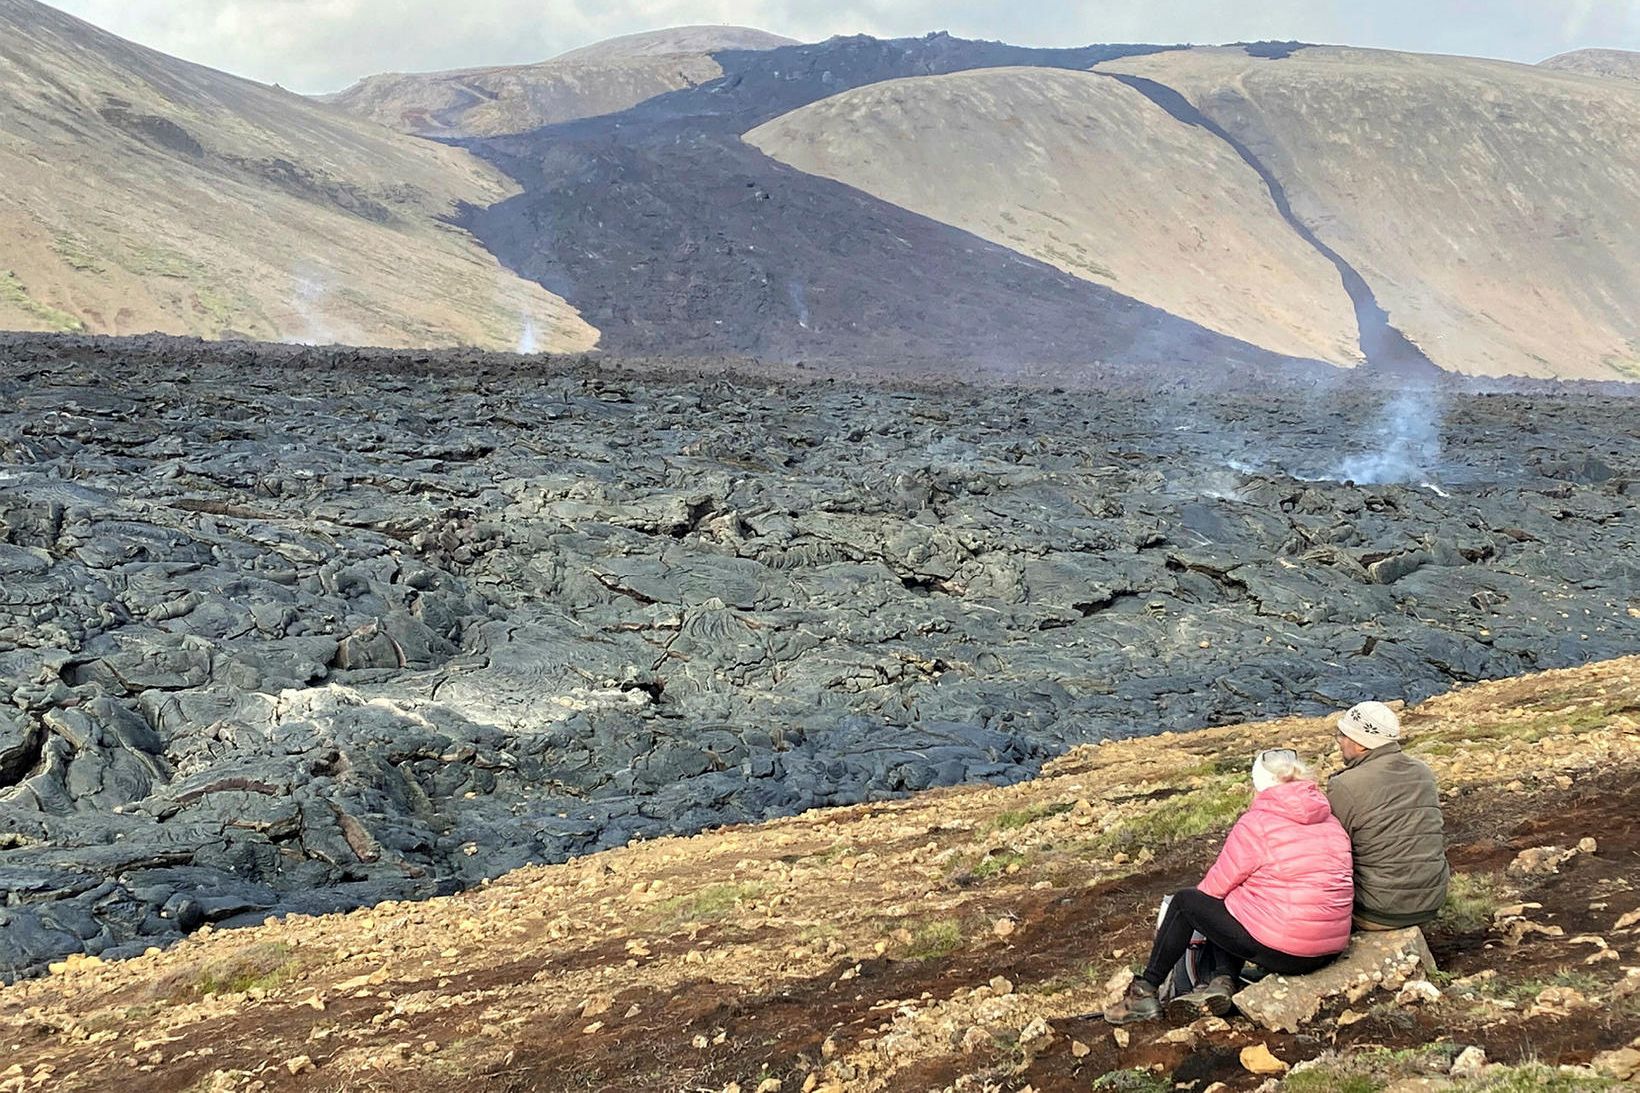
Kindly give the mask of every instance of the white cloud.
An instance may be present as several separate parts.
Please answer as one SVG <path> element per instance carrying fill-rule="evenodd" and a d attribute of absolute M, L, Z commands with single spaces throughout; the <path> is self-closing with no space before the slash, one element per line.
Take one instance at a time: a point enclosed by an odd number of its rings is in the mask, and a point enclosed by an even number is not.
<path fill-rule="evenodd" d="M 1632 0 L 1391 0 L 1063 0 L 492 0 L 191 0 L 55 0 L 57 6 L 143 44 L 227 71 L 305 91 L 335 90 L 366 74 L 388 70 L 409 71 L 537 61 L 606 37 L 679 24 L 722 23 L 754 26 L 810 41 L 845 32 L 911 36 L 937 29 L 1031 45 L 1073 45 L 1117 41 L 1202 42 L 1287 38 L 1535 60 L 1573 46 L 1598 44 L 1640 49 L 1640 2 Z"/>

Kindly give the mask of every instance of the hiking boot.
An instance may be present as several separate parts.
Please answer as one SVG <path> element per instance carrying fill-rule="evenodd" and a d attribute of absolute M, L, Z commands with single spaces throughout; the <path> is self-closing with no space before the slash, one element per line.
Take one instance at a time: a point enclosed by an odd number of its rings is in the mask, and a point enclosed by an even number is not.
<path fill-rule="evenodd" d="M 1208 1015 L 1223 1017 L 1230 1011 L 1236 984 L 1231 977 L 1222 975 L 1213 977 L 1207 984 L 1169 1000 L 1166 1008 L 1168 1017 L 1175 1022 L 1186 1023 Z"/>
<path fill-rule="evenodd" d="M 1157 988 L 1142 979 L 1135 979 L 1123 998 L 1104 1011 L 1104 1019 L 1115 1026 L 1159 1018 L 1161 1014 L 1161 1007 L 1157 997 Z"/>

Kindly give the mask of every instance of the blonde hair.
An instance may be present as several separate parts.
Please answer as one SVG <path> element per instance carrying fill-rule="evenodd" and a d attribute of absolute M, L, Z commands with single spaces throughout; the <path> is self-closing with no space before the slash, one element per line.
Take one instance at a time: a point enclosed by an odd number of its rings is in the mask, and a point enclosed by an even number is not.
<path fill-rule="evenodd" d="M 1270 749 L 1258 754 L 1255 758 L 1253 777 L 1256 789 L 1312 778 L 1310 768 L 1290 749 Z M 1268 786 L 1261 786 L 1260 782 L 1267 782 Z"/>
<path fill-rule="evenodd" d="M 1310 769 L 1301 759 L 1289 759 L 1283 756 L 1262 763 L 1279 784 L 1300 780 L 1308 780 L 1312 777 Z"/>

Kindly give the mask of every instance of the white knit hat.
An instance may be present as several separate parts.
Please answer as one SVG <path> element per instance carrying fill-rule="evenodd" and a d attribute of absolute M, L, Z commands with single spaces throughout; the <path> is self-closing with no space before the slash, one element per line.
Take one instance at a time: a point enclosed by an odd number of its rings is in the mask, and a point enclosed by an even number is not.
<path fill-rule="evenodd" d="M 1364 748 L 1373 749 L 1399 740 L 1401 733 L 1400 719 L 1391 708 L 1381 702 L 1367 701 L 1358 704 L 1347 711 L 1341 718 L 1338 725 L 1339 732 Z"/>
<path fill-rule="evenodd" d="M 1257 754 L 1250 770 L 1255 793 L 1261 793 L 1284 781 L 1291 780 L 1305 773 L 1305 769 L 1296 751 L 1289 749 L 1270 749 Z"/>

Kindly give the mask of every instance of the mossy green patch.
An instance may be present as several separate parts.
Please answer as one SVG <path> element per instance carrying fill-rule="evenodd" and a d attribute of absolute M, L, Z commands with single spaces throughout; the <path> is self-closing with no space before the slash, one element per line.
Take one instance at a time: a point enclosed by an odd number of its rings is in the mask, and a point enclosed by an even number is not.
<path fill-rule="evenodd" d="M 1464 740 L 1477 741 L 1500 740 L 1533 743 L 1551 736 L 1584 733 L 1603 728 L 1619 715 L 1632 713 L 1640 708 L 1632 701 L 1615 700 L 1608 704 L 1594 704 L 1527 717 L 1482 721 L 1469 726 L 1462 734 Z"/>
<path fill-rule="evenodd" d="M 1069 802 L 1056 802 L 1037 805 L 1021 809 L 1006 810 L 993 817 L 988 826 L 992 830 L 1017 830 L 1043 819 L 1067 813 L 1074 808 L 1074 804 Z"/>
<path fill-rule="evenodd" d="M 1279 1087 L 1289 1093 L 1376 1093 L 1388 1083 L 1368 1075 L 1348 1072 L 1336 1067 L 1320 1066 L 1288 1076 Z"/>
<path fill-rule="evenodd" d="M 1546 977 L 1536 977 L 1512 982 L 1501 978 L 1484 985 L 1493 988 L 1494 996 L 1524 1004 L 1532 1003 L 1543 991 L 1553 988 L 1570 989 L 1586 995 L 1596 994 L 1602 986 L 1601 980 L 1591 973 L 1579 971 L 1567 971 Z"/>
<path fill-rule="evenodd" d="M 761 885 L 748 883 L 725 883 L 707 886 L 695 892 L 677 896 L 661 902 L 652 909 L 648 917 L 658 924 L 675 927 L 686 924 L 715 921 L 724 918 L 738 906 L 756 899 L 764 890 Z"/>
<path fill-rule="evenodd" d="M 1472 1093 L 1596 1093 L 1623 1088 L 1622 1084 L 1612 1078 L 1567 1072 L 1542 1064 L 1530 1065 L 1501 1069 L 1460 1087 Z"/>
<path fill-rule="evenodd" d="M 1632 357 L 1625 357 L 1613 354 L 1602 357 L 1602 363 L 1621 376 L 1632 379 L 1640 379 L 1640 356 Z"/>
<path fill-rule="evenodd" d="M 71 235 L 63 234 L 56 237 L 53 243 L 53 250 L 70 268 L 78 272 L 85 272 L 99 274 L 106 272 L 107 266 L 88 246 L 83 240 Z"/>
<path fill-rule="evenodd" d="M 1504 902 L 1506 895 L 1503 878 L 1494 873 L 1454 873 L 1451 878 L 1446 901 L 1436 921 L 1440 926 L 1455 933 L 1472 933 L 1484 930 L 1491 924 L 1495 912 Z"/>
<path fill-rule="evenodd" d="M 970 874 L 974 878 L 983 880 L 997 877 L 1009 873 L 1010 867 L 1017 866 L 1022 867 L 1027 860 L 1024 854 L 1010 851 L 988 855 L 974 867 Z"/>
<path fill-rule="evenodd" d="M 135 250 L 132 254 L 132 271 L 139 274 L 176 279 L 203 279 L 206 272 L 203 266 L 183 254 L 158 247 L 146 247 Z"/>
<path fill-rule="evenodd" d="M 1239 774 L 1234 776 L 1221 776 L 1196 790 L 1160 800 L 1146 809 L 1124 820 L 1097 841 L 1105 851 L 1135 848 L 1159 849 L 1229 827 L 1251 803 L 1251 792 L 1247 778 Z"/>
<path fill-rule="evenodd" d="M 29 295 L 27 288 L 14 272 L 8 271 L 0 274 L 0 304 L 10 305 L 25 314 L 45 324 L 51 329 L 57 331 L 81 331 L 85 329 L 84 322 L 72 314 L 39 301 Z"/>
<path fill-rule="evenodd" d="M 240 303 L 222 292 L 209 287 L 202 287 L 197 290 L 195 296 L 196 301 L 195 310 L 204 316 L 212 330 L 217 333 L 232 329 L 241 310 Z"/>
<path fill-rule="evenodd" d="M 1171 1093 L 1173 1086 L 1171 1080 L 1148 1070 L 1130 1069 L 1104 1073 L 1094 1080 L 1090 1088 L 1097 1093 Z"/>
<path fill-rule="evenodd" d="M 962 945 L 963 935 L 960 923 L 953 919 L 939 919 L 921 924 L 913 933 L 912 940 L 905 948 L 905 957 L 917 960 L 928 960 L 947 956 Z"/>

